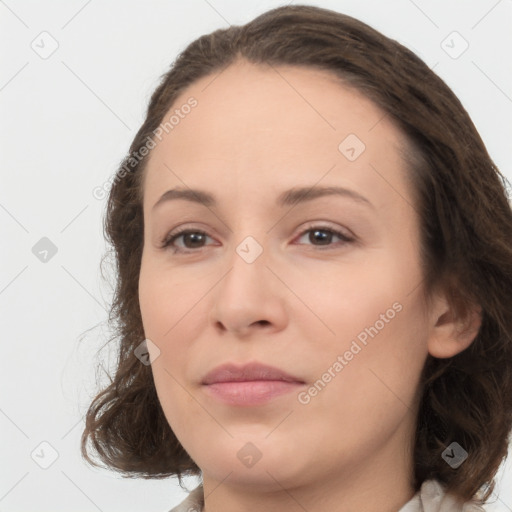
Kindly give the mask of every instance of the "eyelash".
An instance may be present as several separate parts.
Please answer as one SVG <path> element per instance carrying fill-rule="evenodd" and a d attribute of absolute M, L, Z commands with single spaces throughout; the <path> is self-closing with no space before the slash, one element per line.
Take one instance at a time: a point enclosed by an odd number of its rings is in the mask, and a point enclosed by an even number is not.
<path fill-rule="evenodd" d="M 184 228 L 166 236 L 162 242 L 160 248 L 169 250 L 172 249 L 174 254 L 179 253 L 186 254 L 196 252 L 204 248 L 202 247 L 195 249 L 182 249 L 172 245 L 176 239 L 185 234 L 189 234 L 190 233 L 204 235 L 208 237 L 209 235 L 203 231 Z M 298 238 L 302 238 L 305 234 L 311 231 L 320 231 L 329 233 L 339 237 L 343 241 L 343 245 L 350 243 L 355 242 L 354 238 L 350 237 L 339 231 L 326 226 L 315 225 L 309 227 L 300 233 Z M 331 246 L 312 246 L 314 247 L 318 247 L 322 250 L 329 250 Z"/>

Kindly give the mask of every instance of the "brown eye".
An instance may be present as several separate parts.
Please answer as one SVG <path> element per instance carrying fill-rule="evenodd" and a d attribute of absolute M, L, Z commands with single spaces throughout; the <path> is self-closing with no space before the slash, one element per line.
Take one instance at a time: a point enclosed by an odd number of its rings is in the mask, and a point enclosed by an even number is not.
<path fill-rule="evenodd" d="M 334 229 L 322 226 L 314 226 L 309 228 L 301 233 L 300 238 L 309 233 L 308 239 L 312 244 L 314 246 L 322 246 L 329 247 L 333 245 L 332 242 L 333 238 L 337 238 L 341 239 L 343 243 L 341 245 L 354 241 L 354 239 L 348 236 L 341 232 Z M 337 243 L 336 247 L 340 245 Z"/>
<path fill-rule="evenodd" d="M 162 248 L 173 248 L 175 253 L 180 252 L 188 252 L 188 250 L 200 249 L 208 236 L 205 232 L 196 230 L 187 230 L 185 229 L 170 235 L 165 239 L 162 245 Z M 181 238 L 185 247 L 179 247 L 175 245 L 175 241 L 180 238 Z"/>

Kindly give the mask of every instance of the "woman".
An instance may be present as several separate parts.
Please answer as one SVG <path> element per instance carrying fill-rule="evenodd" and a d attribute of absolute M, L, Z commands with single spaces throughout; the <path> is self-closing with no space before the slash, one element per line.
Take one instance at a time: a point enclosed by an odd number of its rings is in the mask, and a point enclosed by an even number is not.
<path fill-rule="evenodd" d="M 112 185 L 105 228 L 118 258 L 118 283 L 113 308 L 120 340 L 119 363 L 113 382 L 90 404 L 81 449 L 89 463 L 88 439 L 103 462 L 128 476 L 155 478 L 198 474 L 202 483 L 173 511 L 296 510 L 391 512 L 478 510 L 492 492 L 495 475 L 507 451 L 512 419 L 512 217 L 504 179 L 490 158 L 470 118 L 450 89 L 414 53 L 359 21 L 335 12 L 310 6 L 288 6 L 270 10 L 249 23 L 200 37 L 181 53 L 152 96 L 146 117 Z"/>

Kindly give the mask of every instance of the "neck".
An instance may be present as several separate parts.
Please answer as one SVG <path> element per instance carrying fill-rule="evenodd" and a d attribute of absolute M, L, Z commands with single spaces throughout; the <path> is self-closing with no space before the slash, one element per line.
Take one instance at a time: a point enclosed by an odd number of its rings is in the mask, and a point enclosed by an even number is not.
<path fill-rule="evenodd" d="M 394 437 L 377 453 L 369 460 L 352 461 L 341 470 L 323 467 L 321 471 L 312 467 L 306 482 L 302 483 L 290 476 L 288 480 L 281 476 L 282 468 L 267 468 L 265 481 L 241 481 L 233 477 L 232 473 L 226 478 L 216 479 L 203 472 L 203 480 L 205 501 L 204 512 L 283 512 L 358 512 L 396 512 L 415 495 L 411 479 L 413 469 L 412 462 L 411 446 L 404 447 L 402 432 L 396 431 Z"/>

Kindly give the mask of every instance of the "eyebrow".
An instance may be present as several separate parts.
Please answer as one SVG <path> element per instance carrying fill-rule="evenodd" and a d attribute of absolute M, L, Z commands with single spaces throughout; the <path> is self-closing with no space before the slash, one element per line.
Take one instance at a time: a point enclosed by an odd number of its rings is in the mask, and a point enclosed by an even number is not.
<path fill-rule="evenodd" d="M 339 196 L 349 198 L 363 205 L 366 205 L 374 209 L 374 205 L 366 198 L 353 190 L 341 187 L 327 186 L 323 187 L 317 186 L 311 187 L 299 187 L 290 189 L 281 193 L 276 200 L 276 204 L 281 207 L 289 206 L 328 196 Z M 153 206 L 153 210 L 158 206 L 166 202 L 174 200 L 185 200 L 191 202 L 202 204 L 207 207 L 213 207 L 217 205 L 217 201 L 212 194 L 204 190 L 187 188 L 188 189 L 177 188 L 166 191 Z"/>

